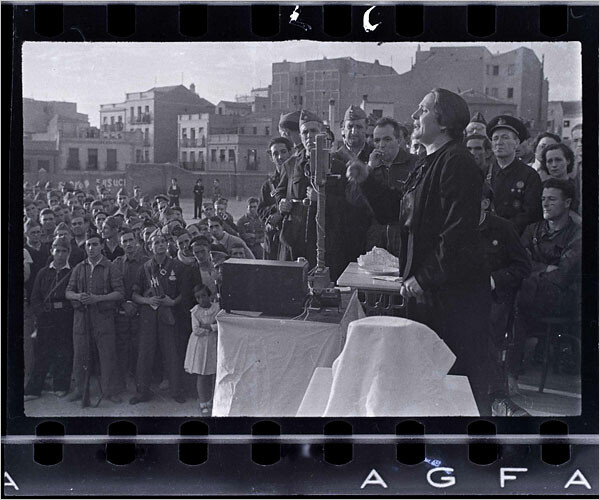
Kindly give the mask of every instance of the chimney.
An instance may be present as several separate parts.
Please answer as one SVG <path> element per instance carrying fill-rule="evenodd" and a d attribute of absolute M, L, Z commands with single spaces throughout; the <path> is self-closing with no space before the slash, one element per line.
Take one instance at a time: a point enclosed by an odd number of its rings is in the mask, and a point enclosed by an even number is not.
<path fill-rule="evenodd" d="M 332 129 L 335 125 L 335 99 L 330 98 L 329 101 L 329 109 L 328 107 L 329 114 L 328 119 L 329 117 L 329 124 Z"/>
<path fill-rule="evenodd" d="M 377 59 L 375 59 L 374 63 L 375 65 L 379 65 L 379 60 Z"/>
<path fill-rule="evenodd" d="M 361 107 L 366 113 L 366 109 L 368 100 L 368 95 L 366 94 L 365 93 L 362 97 Z"/>
<path fill-rule="evenodd" d="M 195 94 L 196 93 L 195 90 L 195 84 L 193 83 L 191 83 L 189 89 L 191 92 Z"/>

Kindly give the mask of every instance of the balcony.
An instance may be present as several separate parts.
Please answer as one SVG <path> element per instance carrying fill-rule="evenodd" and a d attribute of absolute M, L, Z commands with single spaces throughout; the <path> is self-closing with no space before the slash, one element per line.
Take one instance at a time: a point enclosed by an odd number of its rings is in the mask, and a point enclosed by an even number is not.
<path fill-rule="evenodd" d="M 206 139 L 204 136 L 200 138 L 187 138 L 185 137 L 180 139 L 180 147 L 205 147 L 206 145 Z"/>
<path fill-rule="evenodd" d="M 150 113 L 145 113 L 143 114 L 129 117 L 128 123 L 133 124 L 148 124 L 152 122 L 152 114 Z"/>
<path fill-rule="evenodd" d="M 105 132 L 119 132 L 123 131 L 123 123 L 121 122 L 116 122 L 118 123 L 110 124 L 103 124 L 101 129 Z"/>

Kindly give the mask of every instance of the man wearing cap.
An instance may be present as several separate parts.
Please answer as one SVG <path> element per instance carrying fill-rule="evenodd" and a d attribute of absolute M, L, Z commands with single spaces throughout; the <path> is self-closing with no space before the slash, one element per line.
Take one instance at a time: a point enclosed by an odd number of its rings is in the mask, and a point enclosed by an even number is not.
<path fill-rule="evenodd" d="M 111 262 L 115 260 L 116 257 L 124 255 L 124 251 L 119 244 L 119 232 L 120 224 L 117 218 L 113 216 L 105 218 L 101 228 L 102 236 L 104 240 L 103 253 Z"/>
<path fill-rule="evenodd" d="M 345 269 L 349 262 L 354 261 L 366 251 L 366 235 L 372 220 L 371 210 L 357 183 L 348 181 L 345 176 L 347 162 L 354 159 L 367 163 L 373 148 L 366 143 L 367 115 L 360 107 L 352 105 L 346 110 L 342 123 L 343 145 L 331 155 L 330 163 L 331 173 L 328 177 L 326 184 L 326 240 L 326 260 L 333 282 L 337 279 Z"/>
<path fill-rule="evenodd" d="M 157 343 L 163 356 L 164 367 L 168 376 L 171 395 L 176 402 L 183 403 L 185 399 L 182 394 L 180 382 L 183 371 L 183 358 L 179 357 L 175 307 L 181 302 L 184 284 L 183 266 L 176 260 L 167 256 L 167 241 L 160 230 L 156 230 L 149 238 L 149 246 L 153 257 L 142 265 L 132 289 L 132 300 L 140 306 L 140 319 L 136 373 L 137 394 L 129 400 L 131 405 L 151 400 L 153 396 L 150 387 Z"/>
<path fill-rule="evenodd" d="M 284 219 L 280 236 L 280 259 L 295 260 L 299 257 L 305 257 L 313 268 L 316 264 L 316 235 L 315 214 L 316 210 L 313 204 L 312 211 L 301 202 L 307 197 L 310 184 L 310 162 L 309 158 L 310 150 L 315 145 L 316 137 L 321 132 L 323 124 L 315 114 L 307 110 L 302 110 L 299 117 L 299 130 L 303 148 L 285 162 L 280 181 L 276 189 L 275 194 L 279 210 Z"/>
<path fill-rule="evenodd" d="M 37 329 L 37 335 L 35 341 L 35 358 L 32 374 L 25 388 L 25 401 L 40 397 L 46 376 L 48 372 L 52 373 L 53 383 L 53 389 L 58 397 L 64 397 L 69 389 L 73 355 L 73 310 L 71 304 L 65 297 L 66 290 L 71 274 L 71 267 L 69 263 L 69 255 L 71 247 L 67 239 L 59 237 L 52 242 L 52 261 L 37 274 L 31 296 L 31 309 L 36 319 Z"/>
<path fill-rule="evenodd" d="M 88 335 L 97 348 L 100 364 L 100 374 L 102 393 L 115 403 L 121 402 L 115 368 L 116 355 L 115 338 L 115 311 L 124 294 L 123 280 L 120 271 L 102 253 L 102 237 L 97 233 L 89 231 L 86 241 L 86 250 L 88 258 L 75 267 L 70 277 L 65 296 L 72 304 L 74 309 L 73 330 L 74 361 L 73 366 L 74 389 L 68 401 L 75 401 L 82 398 L 86 359 L 92 354 L 88 351 Z"/>
<path fill-rule="evenodd" d="M 471 118 L 470 121 L 465 130 L 465 134 L 467 137 L 474 134 L 486 135 L 486 127 L 487 123 L 482 113 L 480 112 L 475 112 Z"/>
<path fill-rule="evenodd" d="M 169 197 L 164 194 L 160 194 L 155 196 L 155 199 L 157 211 L 157 221 L 161 217 L 164 212 L 169 208 Z"/>
<path fill-rule="evenodd" d="M 296 111 L 286 114 L 281 114 L 278 128 L 281 136 L 291 141 L 294 147 L 294 154 L 300 153 L 304 147 L 300 135 L 299 127 L 300 111 Z"/>
<path fill-rule="evenodd" d="M 249 259 L 255 259 L 254 255 L 250 249 L 242 239 L 226 232 L 224 228 L 223 219 L 217 216 L 215 216 L 209 219 L 209 228 L 214 241 L 224 246 L 229 253 L 234 244 L 242 244 L 245 249 L 245 256 Z"/>
<path fill-rule="evenodd" d="M 118 374 L 117 379 L 121 390 L 126 388 L 126 378 L 129 372 L 135 374 L 135 366 L 137 359 L 137 337 L 139 329 L 139 321 L 138 306 L 133 302 L 132 295 L 133 286 L 136 282 L 141 267 L 148 259 L 141 250 L 132 230 L 124 229 L 119 236 L 120 242 L 125 254 L 115 258 L 113 264 L 121 272 L 124 288 L 124 296 L 117 309 L 116 322 L 116 336 L 115 340 L 117 353 L 117 364 Z"/>
<path fill-rule="evenodd" d="M 492 146 L 496 162 L 490 166 L 486 179 L 493 189 L 495 200 L 495 210 L 498 215 L 514 223 L 519 234 L 523 232 L 526 226 L 541 219 L 542 213 L 540 201 L 542 190 L 541 181 L 535 170 L 519 160 L 516 156 L 517 146 L 528 137 L 527 129 L 520 120 L 508 115 L 500 115 L 491 120 L 487 127 L 487 135 L 492 142 Z"/>

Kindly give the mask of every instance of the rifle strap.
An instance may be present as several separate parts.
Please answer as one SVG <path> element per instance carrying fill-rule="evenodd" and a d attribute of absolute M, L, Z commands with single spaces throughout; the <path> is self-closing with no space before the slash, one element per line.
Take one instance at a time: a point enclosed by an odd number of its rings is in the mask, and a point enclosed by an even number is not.
<path fill-rule="evenodd" d="M 51 289 L 44 298 L 43 303 L 47 302 L 50 298 L 52 294 L 53 293 L 69 278 L 71 273 L 67 273 L 64 277 L 59 280 Z"/>

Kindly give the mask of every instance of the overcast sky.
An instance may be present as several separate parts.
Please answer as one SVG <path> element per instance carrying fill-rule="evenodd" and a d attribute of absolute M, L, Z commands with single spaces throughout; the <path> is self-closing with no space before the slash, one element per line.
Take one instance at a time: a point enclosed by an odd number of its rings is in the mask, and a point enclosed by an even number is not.
<path fill-rule="evenodd" d="M 134 43 L 125 42 L 107 43 L 26 42 L 23 47 L 23 96 L 41 100 L 59 100 L 77 102 L 79 112 L 88 114 L 92 125 L 99 125 L 99 104 L 123 102 L 126 92 L 144 91 L 156 86 L 160 86 L 195 83 L 197 93 L 215 104 L 221 100 L 235 100 L 236 95 L 247 95 L 250 89 L 271 84 L 271 64 L 282 60 L 295 61 L 349 56 L 362 61 L 372 62 L 377 58 L 383 65 L 391 65 L 399 74 L 409 70 L 418 44 L 402 42 L 381 44 L 362 42 L 328 42 L 290 41 L 286 42 L 230 43 Z M 545 74 L 550 83 L 550 100 L 581 100 L 581 48 L 577 42 L 528 42 L 524 43 L 478 43 L 470 45 L 484 45 L 493 53 L 504 52 L 523 46 L 533 49 L 540 59 L 545 55 Z M 421 49 L 444 45 L 468 45 L 456 43 L 420 43 Z"/>

